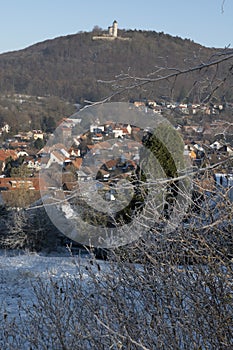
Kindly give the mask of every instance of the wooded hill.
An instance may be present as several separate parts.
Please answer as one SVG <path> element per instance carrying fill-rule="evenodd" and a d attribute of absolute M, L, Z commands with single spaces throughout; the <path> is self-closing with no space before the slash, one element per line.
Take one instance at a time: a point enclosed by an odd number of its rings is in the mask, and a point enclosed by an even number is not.
<path fill-rule="evenodd" d="M 123 73 L 128 73 L 141 77 L 156 71 L 158 67 L 182 69 L 198 65 L 202 62 L 207 62 L 212 55 L 220 50 L 212 48 L 206 48 L 190 40 L 150 31 L 119 30 L 119 36 L 131 38 L 128 40 L 93 40 L 93 35 L 103 35 L 103 30 L 90 32 L 83 32 L 45 41 L 34 45 L 22 50 L 6 53 L 0 55 L 0 94 L 21 93 L 36 96 L 57 96 L 68 101 L 82 103 L 85 99 L 95 101 L 109 95 L 114 89 L 113 85 L 100 83 L 97 80 L 111 80 Z M 192 90 L 193 81 L 200 79 L 203 72 L 188 77 L 184 75 L 177 79 L 173 90 L 173 81 L 163 81 L 158 84 L 150 84 L 143 90 L 132 89 L 122 96 L 118 96 L 117 99 L 142 98 L 160 98 L 165 96 L 177 100 L 182 100 L 189 95 L 189 100 L 199 100 L 204 96 L 200 96 L 200 87 L 197 83 Z M 227 92 L 228 102 L 233 98 L 228 86 L 232 84 L 232 79 L 217 92 L 220 98 Z M 227 69 L 229 63 L 219 66 L 218 75 Z M 162 75 L 172 71 L 164 69 L 158 74 Z M 215 73 L 213 69 L 208 72 L 209 77 Z"/>

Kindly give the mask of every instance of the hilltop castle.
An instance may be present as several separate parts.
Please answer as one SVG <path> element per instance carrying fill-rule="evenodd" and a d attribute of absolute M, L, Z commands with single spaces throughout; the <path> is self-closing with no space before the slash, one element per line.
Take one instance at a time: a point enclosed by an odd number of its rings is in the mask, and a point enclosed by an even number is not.
<path fill-rule="evenodd" d="M 115 20 L 112 25 L 108 27 L 108 32 L 107 34 L 103 34 L 98 36 L 94 36 L 93 35 L 92 40 L 113 40 L 117 39 L 124 40 L 130 40 L 130 38 L 122 37 L 118 36 L 118 22 Z"/>
<path fill-rule="evenodd" d="M 116 20 L 113 22 L 113 25 L 108 27 L 108 33 L 109 37 L 112 37 L 117 38 L 118 32 L 118 24 Z"/>

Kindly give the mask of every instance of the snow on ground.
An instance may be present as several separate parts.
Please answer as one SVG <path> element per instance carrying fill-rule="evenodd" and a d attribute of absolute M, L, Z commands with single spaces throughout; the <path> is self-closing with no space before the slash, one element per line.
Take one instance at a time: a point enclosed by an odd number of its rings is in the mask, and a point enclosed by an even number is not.
<path fill-rule="evenodd" d="M 133 274 L 132 278 L 128 275 L 122 286 L 117 283 L 118 271 L 111 262 L 101 261 L 95 264 L 89 254 L 71 256 L 68 252 L 48 254 L 31 254 L 19 252 L 0 251 L 0 320 L 4 320 L 11 325 L 11 333 L 16 324 L 16 335 L 15 342 L 21 335 L 21 326 L 27 321 L 28 315 L 25 310 L 33 308 L 36 297 L 32 284 L 40 279 L 49 282 L 49 278 L 55 279 L 58 285 L 67 278 L 79 278 L 81 272 L 81 285 L 87 293 L 87 299 L 91 298 L 90 304 L 86 304 L 86 310 L 82 310 L 82 304 L 78 298 L 70 300 L 62 293 L 49 310 L 52 312 L 54 305 L 68 305 L 69 309 L 61 308 L 58 314 L 65 323 L 69 318 L 71 324 L 64 335 L 66 342 L 77 339 L 69 337 L 76 325 L 76 314 L 69 314 L 74 304 L 77 315 L 82 311 L 79 325 L 83 331 L 88 327 L 88 331 L 95 329 L 93 337 L 96 341 L 95 335 L 102 335 L 106 331 L 106 345 L 111 334 L 95 320 L 90 318 L 86 324 L 86 316 L 94 316 L 96 311 L 101 322 L 105 323 L 105 313 L 110 314 L 112 308 L 114 317 L 111 325 L 111 318 L 107 319 L 112 328 L 120 326 L 122 321 L 132 319 L 137 320 L 134 330 L 141 334 L 143 341 L 159 339 L 161 330 L 161 323 L 165 329 L 163 333 L 164 342 L 170 341 L 169 334 L 175 331 L 179 338 L 179 349 L 187 349 L 187 342 L 196 343 L 189 349 L 196 349 L 198 343 L 202 349 L 219 348 L 211 344 L 218 344 L 218 337 L 214 338 L 213 327 L 218 331 L 222 319 L 227 320 L 232 316 L 232 305 L 221 303 L 228 299 L 232 292 L 231 283 L 227 281 L 225 269 L 219 270 L 214 284 L 216 295 L 212 296 L 208 283 L 208 272 L 206 266 L 200 266 L 200 275 L 198 267 L 171 266 L 170 274 L 163 275 L 163 267 L 158 269 L 159 275 L 153 275 L 148 286 L 141 291 L 141 281 L 143 281 L 143 268 L 140 275 Z M 111 276 L 114 288 L 105 294 L 94 295 L 93 290 L 96 286 L 91 276 L 104 287 L 107 276 Z M 4 350 L 29 349 L 29 339 L 24 337 L 21 343 L 21 347 L 9 347 L 5 340 L 4 329 L 0 330 L 0 348 Z M 46 312 L 37 314 L 36 323 L 42 316 L 42 324 L 45 324 L 45 332 L 40 326 L 40 333 L 38 339 L 44 334 L 50 337 L 51 318 L 45 322 L 47 315 Z M 61 349 L 62 347 L 54 347 L 53 338 L 47 338 L 48 349 Z M 154 298 L 151 288 L 151 280 L 155 281 L 154 288 L 158 302 L 154 303 Z M 27 329 L 36 330 L 28 327 L 36 314 L 32 312 L 26 325 Z M 115 308 L 119 301 L 122 303 L 122 297 L 124 297 L 123 308 L 118 312 Z M 211 323 L 217 309 L 220 315 L 215 325 Z M 209 313 L 204 310 L 200 309 L 200 305 L 209 305 L 210 300 Z M 150 327 L 153 317 L 158 321 L 158 326 Z M 145 329 L 149 332 L 144 334 L 140 327 L 141 323 L 145 325 Z M 88 308 L 93 302 L 98 309 Z M 227 341 L 232 345 L 232 338 L 228 335 Z M 209 331 L 213 338 L 205 339 Z M 46 300 L 46 291 L 40 300 Z M 85 343 L 86 336 L 84 331 L 82 339 Z M 228 333 L 230 328 L 230 324 L 226 324 Z M 141 267 L 137 265 L 136 271 L 140 271 Z M 195 331 L 200 326 L 200 334 Z M 218 279 L 220 278 L 221 286 L 220 290 Z M 203 333 L 200 324 L 208 328 L 203 328 Z M 94 347 L 83 347 L 88 350 Z M 26 307 L 20 309 L 20 304 Z M 51 301 L 55 297 L 51 294 Z M 114 298 L 118 298 L 116 305 Z M 199 316 L 194 315 L 197 310 Z M 39 349 L 35 345 L 32 349 Z M 84 349 L 77 346 L 75 349 Z M 11 340 L 8 335 L 7 342 Z M 146 300 L 149 296 L 149 304 Z M 207 346 L 203 345 L 205 340 Z M 131 281 L 134 287 L 131 288 Z M 157 305 L 159 311 L 157 315 Z M 137 276 L 138 280 L 134 283 Z"/>
<path fill-rule="evenodd" d="M 4 310 L 7 314 L 9 318 L 17 317 L 18 313 L 18 305 L 22 302 L 29 305 L 33 302 L 33 291 L 32 282 L 36 280 L 38 277 L 47 279 L 50 277 L 61 279 L 62 277 L 77 276 L 78 266 L 80 266 L 80 258 L 81 260 L 81 265 L 83 269 L 82 278 L 89 278 L 85 273 L 85 265 L 87 265 L 89 261 L 89 256 L 72 256 L 67 253 L 65 254 L 52 254 L 48 255 L 38 254 L 31 254 L 19 252 L 0 251 L 0 310 Z"/>

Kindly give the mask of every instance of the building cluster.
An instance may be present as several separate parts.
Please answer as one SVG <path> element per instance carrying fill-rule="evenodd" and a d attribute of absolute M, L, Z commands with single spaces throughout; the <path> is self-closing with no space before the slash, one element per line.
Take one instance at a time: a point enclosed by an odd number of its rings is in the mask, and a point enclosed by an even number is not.
<path fill-rule="evenodd" d="M 188 103 L 190 104 L 184 103 L 165 101 L 161 102 L 157 102 L 153 100 L 144 99 L 140 99 L 138 100 L 131 100 L 132 103 L 137 107 L 142 108 L 146 108 L 146 107 L 150 108 L 154 110 L 154 112 L 161 114 L 167 110 L 169 110 L 186 115 L 188 115 L 192 116 L 197 114 L 200 113 L 207 115 L 214 115 L 212 116 L 219 115 L 224 109 L 224 105 L 222 104 L 203 104 L 205 103 L 200 104 Z"/>
<path fill-rule="evenodd" d="M 30 146 L 35 139 L 42 139 L 45 135 L 39 130 L 34 130 L 29 133 L 20 133 L 4 143 L 4 148 L 0 149 L 0 190 L 2 197 L 7 198 L 9 192 L 16 190 L 23 189 L 29 191 L 39 191 L 39 171 L 44 168 L 47 169 L 55 166 L 62 170 L 64 182 L 62 187 L 67 190 L 72 190 L 77 181 L 85 181 L 90 179 L 98 179 L 100 188 L 102 181 L 106 183 L 102 186 L 105 188 L 106 196 L 108 196 L 110 183 L 128 176 L 137 166 L 139 159 L 139 151 L 138 142 L 132 141 L 132 137 L 140 132 L 140 128 L 125 124 L 117 124 L 111 121 L 101 126 L 98 120 L 91 125 L 85 134 L 78 136 L 72 135 L 76 124 L 81 120 L 76 119 L 64 118 L 62 122 L 61 126 L 58 130 L 60 142 L 56 143 L 51 146 L 46 145 L 37 151 Z M 72 138 L 72 146 L 67 148 L 66 143 L 61 141 Z M 123 138 L 126 141 L 131 139 L 131 142 L 122 142 Z M 71 181 L 68 174 L 73 174 Z M 96 166 L 99 170 L 96 174 Z"/>
<path fill-rule="evenodd" d="M 140 143 L 142 139 L 143 131 L 139 127 L 128 124 L 118 124 L 113 121 L 106 122 L 102 126 L 98 119 L 92 123 L 86 133 L 79 135 L 75 135 L 75 127 L 82 119 L 63 118 L 59 133 L 59 141 L 50 147 L 46 146 L 42 147 L 37 151 L 33 145 L 38 140 L 45 143 L 48 136 L 40 130 L 32 130 L 26 133 L 20 132 L 12 137 L 6 138 L 0 149 L 0 195 L 7 197 L 7 193 L 19 189 L 24 189 L 30 191 L 39 191 L 38 173 L 41 169 L 59 166 L 63 173 L 63 188 L 71 191 L 77 180 L 83 183 L 91 179 L 98 180 L 98 187 L 104 189 L 106 196 L 113 201 L 112 187 L 114 183 L 129 176 L 136 171 L 140 161 Z M 193 166 L 198 168 L 211 166 L 215 164 L 222 164 L 220 168 L 223 178 L 227 176 L 230 180 L 233 170 L 226 161 L 233 153 L 233 139 L 227 140 L 228 136 L 233 134 L 233 124 L 215 117 L 217 112 L 212 114 L 213 118 L 211 123 L 204 124 L 200 123 L 193 123 L 185 109 L 190 107 L 193 114 L 195 110 L 204 113 L 211 108 L 220 113 L 223 109 L 223 105 L 207 106 L 197 105 L 169 104 L 163 105 L 154 101 L 137 100 L 131 102 L 137 107 L 145 110 L 149 108 L 158 113 L 162 113 L 168 110 L 180 110 L 182 123 L 176 123 L 175 127 L 182 135 L 185 144 L 184 154 L 190 158 Z M 10 127 L 7 123 L 4 127 L 4 134 L 9 133 Z M 66 147 L 65 140 L 71 140 L 72 147 Z M 218 171 L 212 171 L 212 180 Z M 232 186 L 230 181 L 227 186 Z"/>

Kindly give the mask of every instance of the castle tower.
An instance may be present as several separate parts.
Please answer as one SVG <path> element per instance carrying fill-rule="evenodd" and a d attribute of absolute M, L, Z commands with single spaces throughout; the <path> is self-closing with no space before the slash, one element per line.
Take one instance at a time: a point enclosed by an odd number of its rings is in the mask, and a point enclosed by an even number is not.
<path fill-rule="evenodd" d="M 109 26 L 108 29 L 109 36 L 113 36 L 113 26 Z"/>
<path fill-rule="evenodd" d="M 113 37 L 117 37 L 118 28 L 118 24 L 116 20 L 113 22 Z"/>

